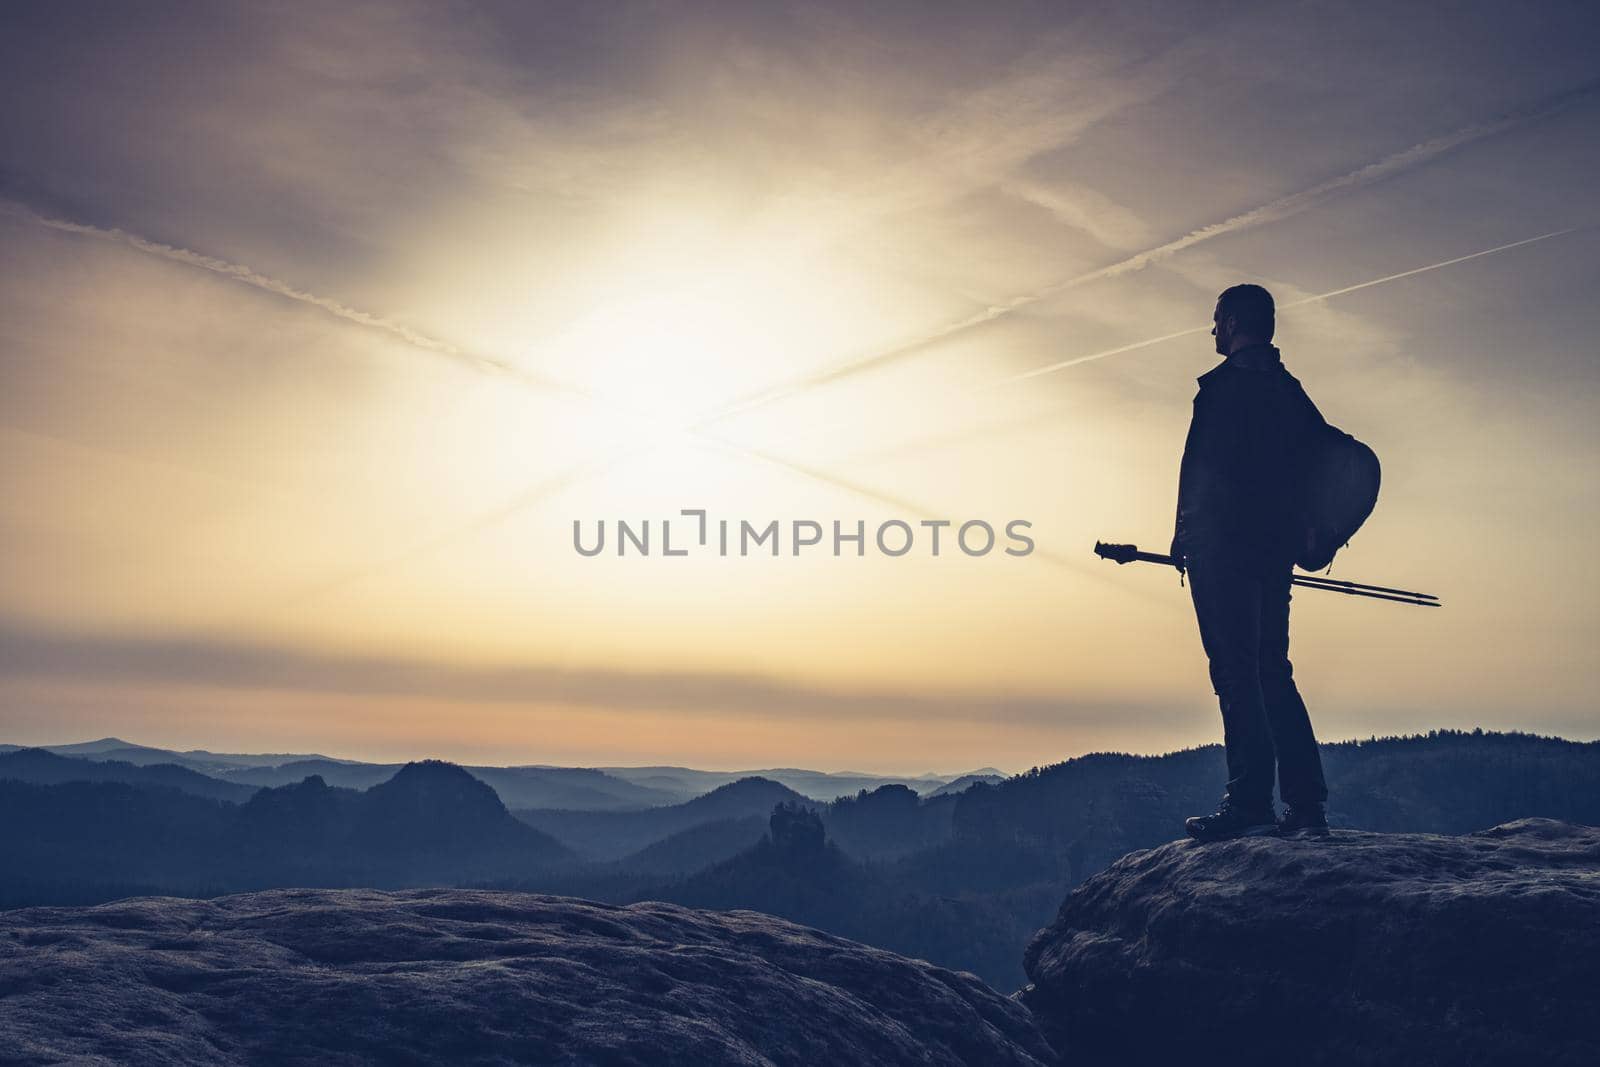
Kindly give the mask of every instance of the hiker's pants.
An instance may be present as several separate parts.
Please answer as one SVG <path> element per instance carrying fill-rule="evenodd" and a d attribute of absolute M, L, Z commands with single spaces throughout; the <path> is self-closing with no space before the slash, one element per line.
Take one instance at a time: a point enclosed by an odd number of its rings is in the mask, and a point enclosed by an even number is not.
<path fill-rule="evenodd" d="M 1227 560 L 1189 559 L 1188 576 L 1203 647 L 1209 659 L 1211 679 L 1222 709 L 1230 802 L 1257 811 L 1271 803 L 1275 768 L 1281 800 L 1290 805 L 1321 803 L 1328 796 L 1318 750 L 1306 707 L 1294 682 L 1288 652 L 1291 567 L 1275 568 L 1257 574 Z"/>

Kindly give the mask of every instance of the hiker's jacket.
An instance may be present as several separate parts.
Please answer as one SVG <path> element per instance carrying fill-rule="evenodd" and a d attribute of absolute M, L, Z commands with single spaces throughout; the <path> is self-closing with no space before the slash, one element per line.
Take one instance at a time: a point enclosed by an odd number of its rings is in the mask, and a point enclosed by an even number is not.
<path fill-rule="evenodd" d="M 1298 381 L 1281 364 L 1278 348 L 1268 343 L 1239 350 L 1197 380 L 1200 385 L 1181 463 L 1173 552 L 1191 560 L 1220 560 L 1254 571 L 1280 570 L 1292 565 L 1305 540 L 1299 494 L 1306 453 L 1325 421 Z"/>

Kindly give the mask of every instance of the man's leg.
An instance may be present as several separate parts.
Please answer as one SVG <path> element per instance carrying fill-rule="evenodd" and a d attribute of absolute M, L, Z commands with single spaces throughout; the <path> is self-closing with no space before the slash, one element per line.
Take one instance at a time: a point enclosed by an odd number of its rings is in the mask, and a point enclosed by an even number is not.
<path fill-rule="evenodd" d="M 1276 755 L 1280 799 L 1292 807 L 1305 808 L 1325 802 L 1327 793 L 1319 752 L 1307 709 L 1294 681 L 1292 665 L 1288 657 L 1289 635 L 1289 610 L 1292 567 L 1261 581 L 1259 674 L 1265 702 L 1266 718 Z"/>
<path fill-rule="evenodd" d="M 1211 680 L 1220 703 L 1229 776 L 1228 795 L 1231 804 L 1247 812 L 1270 810 L 1274 772 L 1274 753 L 1259 670 L 1261 581 L 1218 561 L 1191 560 L 1188 573 L 1202 644 L 1209 660 Z"/>

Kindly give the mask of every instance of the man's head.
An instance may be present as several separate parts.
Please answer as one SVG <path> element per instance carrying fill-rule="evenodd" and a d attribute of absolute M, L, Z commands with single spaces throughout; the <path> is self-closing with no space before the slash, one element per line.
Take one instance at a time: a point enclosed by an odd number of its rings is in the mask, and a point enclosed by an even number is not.
<path fill-rule="evenodd" d="M 1216 340 L 1216 351 L 1225 357 L 1249 345 L 1270 342 L 1275 331 L 1275 306 L 1271 294 L 1263 287 L 1252 284 L 1242 284 L 1228 288 L 1219 296 L 1215 309 L 1212 333 Z"/>

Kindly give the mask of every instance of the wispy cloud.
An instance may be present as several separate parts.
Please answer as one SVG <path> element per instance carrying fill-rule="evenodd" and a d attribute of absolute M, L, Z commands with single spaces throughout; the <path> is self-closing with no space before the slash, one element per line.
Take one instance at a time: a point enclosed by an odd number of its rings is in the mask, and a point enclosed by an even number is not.
<path fill-rule="evenodd" d="M 110 635 L 43 633 L 37 627 L 0 623 L 0 677 L 8 679 L 58 679 L 105 684 L 174 682 L 230 688 L 411 697 L 579 707 L 647 713 L 686 712 L 784 718 L 958 721 L 980 715 L 1015 724 L 1053 724 L 1072 713 L 1106 707 L 1072 694 L 1007 693 L 990 685 L 974 691 L 827 686 L 750 673 L 691 671 L 674 672 L 577 669 L 545 665 L 469 666 L 429 660 L 346 657 L 275 646 L 202 639 L 164 639 Z"/>
<path fill-rule="evenodd" d="M 340 574 L 324 579 L 285 598 L 274 607 L 277 613 L 300 609 L 363 580 L 395 570 L 461 539 L 495 526 L 556 495 L 563 490 L 596 476 L 644 449 L 630 448 L 596 459 L 582 461 L 528 486 L 516 495 L 494 508 L 481 513 L 437 536 L 421 541 L 385 558 L 359 564 Z"/>

